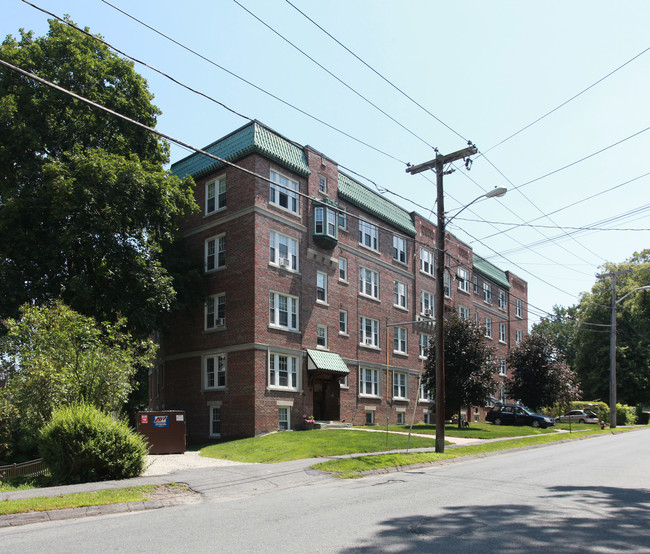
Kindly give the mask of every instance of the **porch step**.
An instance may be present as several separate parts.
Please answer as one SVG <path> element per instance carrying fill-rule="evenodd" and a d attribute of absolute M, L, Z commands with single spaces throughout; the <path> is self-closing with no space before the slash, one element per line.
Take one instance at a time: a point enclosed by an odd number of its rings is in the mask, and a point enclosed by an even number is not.
<path fill-rule="evenodd" d="M 336 421 L 315 421 L 314 425 L 314 429 L 340 428 L 348 428 L 352 426 L 351 423 Z"/>

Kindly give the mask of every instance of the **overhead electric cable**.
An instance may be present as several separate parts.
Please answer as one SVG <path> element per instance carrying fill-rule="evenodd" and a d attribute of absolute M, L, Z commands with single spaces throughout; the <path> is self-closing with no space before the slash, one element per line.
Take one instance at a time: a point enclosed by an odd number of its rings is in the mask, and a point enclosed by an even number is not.
<path fill-rule="evenodd" d="M 347 83 L 325 67 L 320 63 L 268 24 L 250 10 L 244 6 L 237 0 L 232 1 L 239 6 L 263 25 L 319 67 L 345 87 L 369 104 L 414 137 L 434 150 L 436 148 L 410 129 L 394 118 Z"/>

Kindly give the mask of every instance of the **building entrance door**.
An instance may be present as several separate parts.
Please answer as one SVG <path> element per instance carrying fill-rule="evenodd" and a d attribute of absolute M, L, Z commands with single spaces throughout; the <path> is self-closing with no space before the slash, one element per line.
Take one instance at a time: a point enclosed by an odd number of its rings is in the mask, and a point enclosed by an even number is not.
<path fill-rule="evenodd" d="M 319 378 L 314 381 L 313 388 L 313 393 L 314 419 L 321 421 L 338 421 L 340 418 L 340 389 L 339 378 L 335 376 L 328 376 L 323 378 Z"/>

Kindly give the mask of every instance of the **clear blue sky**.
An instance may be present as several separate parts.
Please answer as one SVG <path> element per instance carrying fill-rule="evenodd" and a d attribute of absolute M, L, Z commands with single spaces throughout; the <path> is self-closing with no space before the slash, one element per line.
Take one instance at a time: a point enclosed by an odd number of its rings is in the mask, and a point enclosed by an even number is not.
<path fill-rule="evenodd" d="M 273 32 L 232 0 L 154 1 L 110 0 L 114 5 L 248 81 L 359 140 L 355 141 L 267 95 L 174 44 L 98 0 L 34 0 L 37 5 L 59 15 L 68 14 L 78 24 L 104 36 L 108 42 L 250 118 L 257 118 L 288 138 L 320 150 L 346 168 L 413 202 L 386 193 L 389 198 L 428 217 L 434 206 L 435 174 L 412 176 L 405 172 L 405 162 L 416 164 L 434 158 L 433 146 L 445 154 L 464 148 L 468 138 L 487 156 L 476 156 L 470 173 L 459 170 L 445 178 L 445 208 L 451 213 L 497 185 L 511 189 L 503 199 L 479 201 L 453 221 L 450 230 L 498 266 L 528 280 L 531 323 L 555 304 L 566 306 L 576 303 L 581 292 L 590 290 L 603 262 L 621 262 L 650 245 L 650 176 L 637 178 L 649 172 L 650 120 L 650 3 L 646 0 L 612 2 L 551 0 L 540 2 L 502 1 L 329 0 L 322 2 L 292 0 L 293 4 L 424 108 L 420 108 L 352 56 L 284 0 L 238 0 L 279 34 Z M 137 63 L 135 69 L 145 76 L 161 111 L 157 129 L 200 148 L 246 123 L 241 117 L 184 89 Z M 0 35 L 16 34 L 21 27 L 42 35 L 47 31 L 47 16 L 19 0 L 3 0 Z M 634 60 L 558 110 L 506 142 L 499 143 L 640 54 Z M 287 38 L 341 80 L 336 80 L 277 35 Z M 172 162 L 188 154 L 182 148 L 172 147 Z M 623 142 L 566 169 L 556 171 L 619 142 Z M 530 222 L 543 228 L 511 225 Z M 380 108 L 387 116 L 361 98 L 360 94 Z"/>

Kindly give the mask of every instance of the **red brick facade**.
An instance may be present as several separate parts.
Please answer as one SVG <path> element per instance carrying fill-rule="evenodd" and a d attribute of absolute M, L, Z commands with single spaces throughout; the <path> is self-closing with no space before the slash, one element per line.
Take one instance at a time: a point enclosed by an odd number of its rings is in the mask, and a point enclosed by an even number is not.
<path fill-rule="evenodd" d="M 360 424 L 372 420 L 379 424 L 409 422 L 415 409 L 415 421 L 434 420 L 434 403 L 420 399 L 417 385 L 422 363 L 419 331 L 411 323 L 422 316 L 422 292 L 435 293 L 435 278 L 421 269 L 420 248 L 434 254 L 436 226 L 415 213 L 408 214 L 358 183 L 353 184 L 366 196 L 407 217 L 413 232 L 394 224 L 385 214 L 366 211 L 364 203 L 340 195 L 338 164 L 308 147 L 300 147 L 309 171 L 299 172 L 276 158 L 254 151 L 237 158 L 236 163 L 268 179 L 275 173 L 296 183 L 300 197 L 277 187 L 273 199 L 269 182 L 226 166 L 196 179 L 196 199 L 202 211 L 188 220 L 183 228 L 189 244 L 188 256 L 206 261 L 205 283 L 207 296 L 224 295 L 215 301 L 214 318 L 204 308 L 170 321 L 161 343 L 162 362 L 150 377 L 150 409 L 185 409 L 189 439 L 194 442 L 252 436 L 285 428 L 300 429 L 305 415 Z M 467 314 L 484 326 L 489 317 L 497 356 L 502 357 L 527 329 L 527 283 L 508 272 L 502 272 L 484 261 L 475 265 L 472 249 L 448 233 L 447 263 L 450 279 L 448 306 L 467 308 Z M 324 197 L 346 213 L 345 221 L 336 216 L 336 240 L 328 242 L 315 237 L 314 203 Z M 340 381 L 340 374 L 308 369 L 307 349 L 338 354 L 349 368 L 348 378 Z M 225 205 L 206 215 L 206 185 L 223 176 L 225 180 Z M 360 221 L 370 224 L 378 235 L 360 238 Z M 394 237 L 405 247 L 405 257 L 398 247 L 395 260 Z M 347 314 L 347 328 L 340 330 L 341 311 Z M 348 262 L 342 278 L 339 265 L 341 257 Z M 318 345 L 319 328 L 325 333 L 324 344 Z M 484 285 L 490 288 L 491 296 L 484 297 Z M 468 286 L 458 277 L 468 277 Z M 294 197 L 297 211 L 291 211 Z M 471 418 L 482 416 L 479 409 Z"/>

